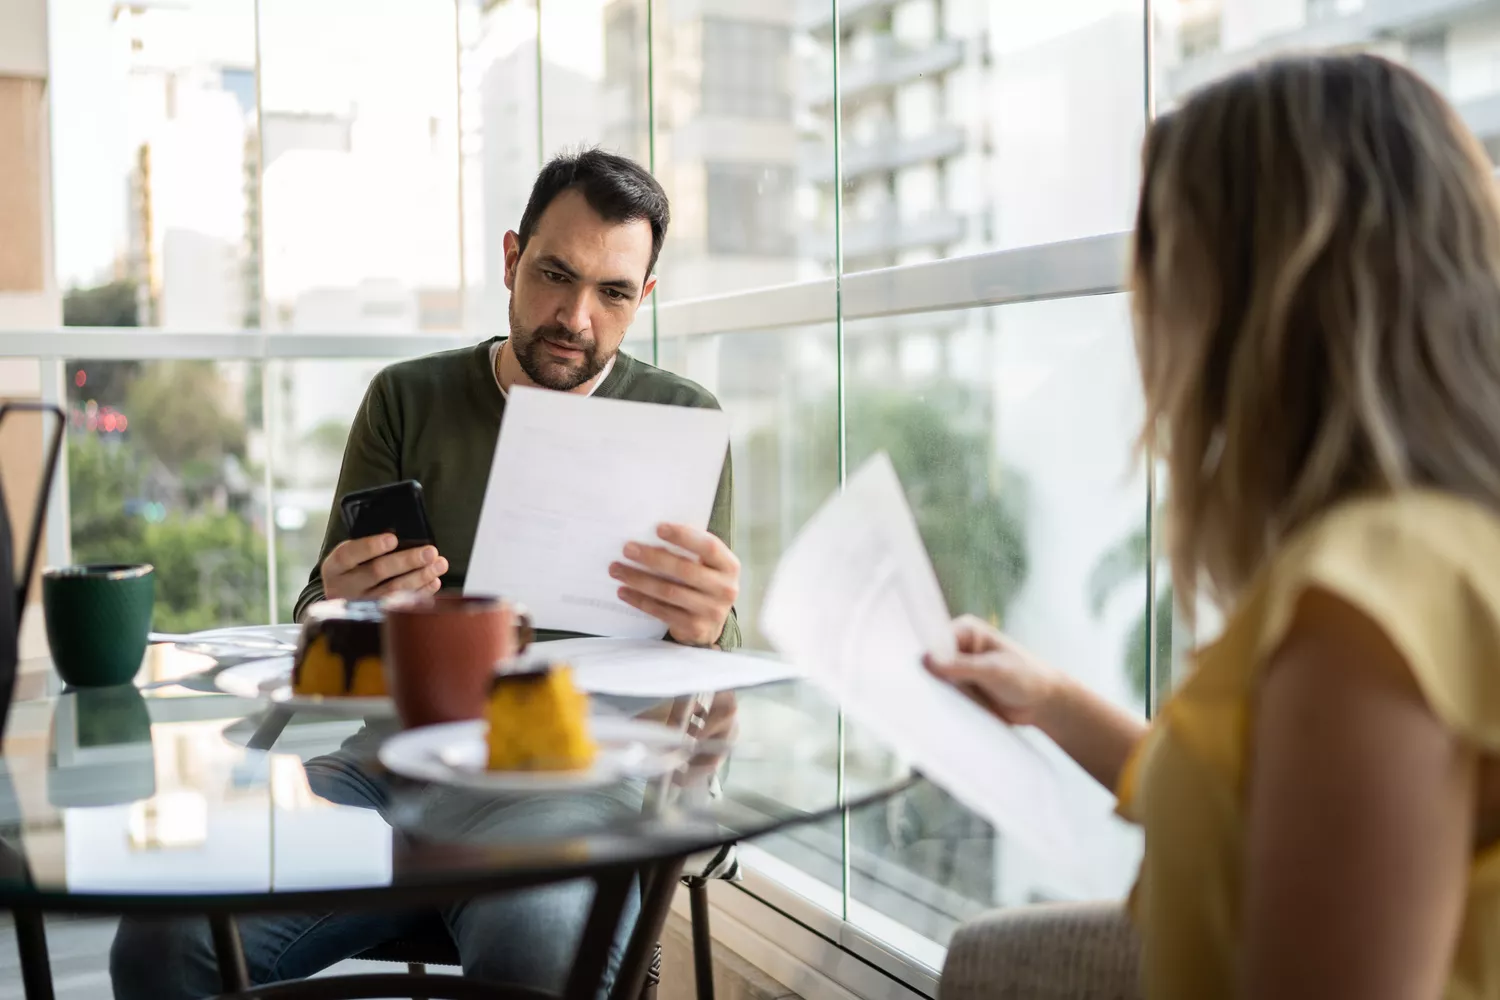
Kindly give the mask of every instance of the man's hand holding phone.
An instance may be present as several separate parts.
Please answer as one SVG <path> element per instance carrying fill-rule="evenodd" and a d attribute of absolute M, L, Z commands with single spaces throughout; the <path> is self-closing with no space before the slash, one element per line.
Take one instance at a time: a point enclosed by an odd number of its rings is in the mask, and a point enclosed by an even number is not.
<path fill-rule="evenodd" d="M 431 545 L 397 551 L 398 539 L 394 534 L 386 533 L 345 541 L 332 550 L 321 566 L 325 598 L 364 599 L 377 598 L 404 591 L 415 591 L 429 594 L 436 593 L 440 586 L 440 577 L 448 571 L 448 561 Z"/>

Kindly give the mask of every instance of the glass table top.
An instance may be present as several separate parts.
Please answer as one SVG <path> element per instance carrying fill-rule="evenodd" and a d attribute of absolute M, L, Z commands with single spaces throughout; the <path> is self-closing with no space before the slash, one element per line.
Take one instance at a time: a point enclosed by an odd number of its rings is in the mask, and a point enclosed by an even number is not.
<path fill-rule="evenodd" d="M 833 707 L 821 692 L 802 680 L 669 700 L 594 698 L 596 712 L 686 725 L 688 743 L 675 771 L 661 777 L 624 779 L 586 789 L 504 793 L 413 781 L 387 771 L 376 757 L 381 743 L 399 730 L 395 721 L 314 715 L 230 697 L 201 684 L 152 686 L 150 670 L 133 686 L 59 691 L 13 704 L 0 761 L 0 903 L 85 910 L 285 909 L 336 902 L 334 896 L 400 895 L 404 902 L 436 901 L 453 892 L 499 889 L 702 852 L 818 819 L 892 795 L 915 780 L 898 760 L 856 775 L 842 774 L 826 740 L 809 738 L 809 719 L 827 718 Z"/>

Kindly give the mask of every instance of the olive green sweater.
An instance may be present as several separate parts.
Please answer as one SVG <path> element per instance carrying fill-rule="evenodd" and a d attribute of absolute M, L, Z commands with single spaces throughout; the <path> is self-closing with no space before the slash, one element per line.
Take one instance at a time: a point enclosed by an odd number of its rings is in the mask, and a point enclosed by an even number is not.
<path fill-rule="evenodd" d="M 298 621 L 310 603 L 322 598 L 321 561 L 347 537 L 337 500 L 353 491 L 409 479 L 421 482 L 436 547 L 450 564 L 442 582 L 445 589 L 463 588 L 506 403 L 489 362 L 493 340 L 468 348 L 436 354 L 392 365 L 378 374 L 369 387 L 351 427 L 319 561 L 295 606 Z M 693 407 L 719 408 L 713 395 L 692 382 L 620 353 L 594 396 Z M 732 547 L 732 467 L 727 453 L 708 529 Z M 720 642 L 726 649 L 739 645 L 739 628 L 732 611 Z"/>

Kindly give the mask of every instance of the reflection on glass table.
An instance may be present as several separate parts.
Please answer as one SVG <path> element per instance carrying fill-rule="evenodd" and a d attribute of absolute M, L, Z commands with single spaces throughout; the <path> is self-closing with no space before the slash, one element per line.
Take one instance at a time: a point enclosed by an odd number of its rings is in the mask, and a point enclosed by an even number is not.
<path fill-rule="evenodd" d="M 587 788 L 501 794 L 445 783 L 414 781 L 381 765 L 379 750 L 398 726 L 394 721 L 303 719 L 285 709 L 202 692 L 145 692 L 132 687 L 72 692 L 19 705 L 6 741 L 0 785 L 0 900 L 15 911 L 61 908 L 86 911 L 200 914 L 422 906 L 582 876 L 606 882 L 641 870 L 651 874 L 641 926 L 655 936 L 685 857 L 730 843 L 834 817 L 843 804 L 833 782 L 811 782 L 786 799 L 763 792 L 765 776 L 808 770 L 810 749 L 764 715 L 739 712 L 741 698 L 836 709 L 800 681 L 772 688 L 675 699 L 595 697 L 595 714 L 649 721 L 679 734 L 681 750 L 662 777 L 627 777 Z M 863 788 L 850 804 L 878 801 L 910 783 L 905 775 Z"/>
<path fill-rule="evenodd" d="M 376 759 L 379 746 L 397 724 L 288 716 L 269 752 L 247 749 L 248 734 L 266 719 L 253 703 L 220 696 L 144 697 L 132 687 L 67 692 L 51 700 L 48 741 L 40 745 L 21 728 L 8 739 L 5 769 L 18 793 L 7 798 L 1 818 L 24 834 L 37 889 L 45 895 L 92 893 L 165 896 L 284 890 L 288 847 L 331 857 L 350 843 L 350 808 L 381 817 L 398 835 L 384 855 L 374 852 L 363 876 L 353 877 L 346 851 L 337 882 L 322 884 L 297 876 L 298 891 L 401 884 L 413 871 L 505 883 L 512 869 L 535 872 L 627 861 L 670 851 L 694 851 L 812 820 L 839 808 L 831 782 L 809 781 L 785 797 L 769 794 L 766 775 L 809 770 L 819 751 L 738 704 L 768 697 L 779 703 L 823 699 L 801 681 L 721 697 L 733 726 L 714 725 L 712 740 L 697 742 L 691 732 L 679 765 L 650 797 L 647 780 L 631 778 L 601 786 L 639 804 L 604 827 L 557 828 L 540 841 L 504 843 L 504 866 L 484 861 L 455 862 L 454 847 L 494 847 L 476 819 L 516 796 L 412 781 L 391 773 Z M 673 719 L 674 701 L 599 698 L 596 710 L 662 721 Z M 148 855 L 189 848 L 196 856 L 166 886 Z M 854 799 L 879 800 L 911 782 L 905 773 L 894 769 L 886 779 L 863 782 Z M 97 846 L 112 839 L 118 848 L 113 870 L 103 875 Z M 66 851 L 29 849 L 57 835 L 60 819 Z M 20 790 L 40 779 L 50 794 L 38 800 Z M 537 794 L 557 802 L 582 792 L 556 790 Z"/>
<path fill-rule="evenodd" d="M 149 710 L 140 692 L 131 685 L 115 687 L 81 689 L 67 692 L 56 699 L 49 742 L 51 760 L 47 775 L 48 802 L 57 808 L 106 806 L 149 798 L 156 792 L 155 769 Z"/>

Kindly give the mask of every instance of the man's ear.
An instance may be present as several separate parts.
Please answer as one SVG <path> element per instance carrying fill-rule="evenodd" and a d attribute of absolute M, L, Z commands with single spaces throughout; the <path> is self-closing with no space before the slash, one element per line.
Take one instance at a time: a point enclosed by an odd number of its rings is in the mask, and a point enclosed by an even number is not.
<path fill-rule="evenodd" d="M 657 284 L 657 276 L 653 274 L 648 278 L 643 287 L 641 295 L 640 302 L 643 303 L 649 298 L 655 289 Z"/>
<path fill-rule="evenodd" d="M 508 231 L 503 238 L 503 246 L 505 263 L 504 274 L 504 283 L 506 288 L 513 292 L 516 274 L 521 254 L 521 250 L 518 234 L 514 231 Z"/>

